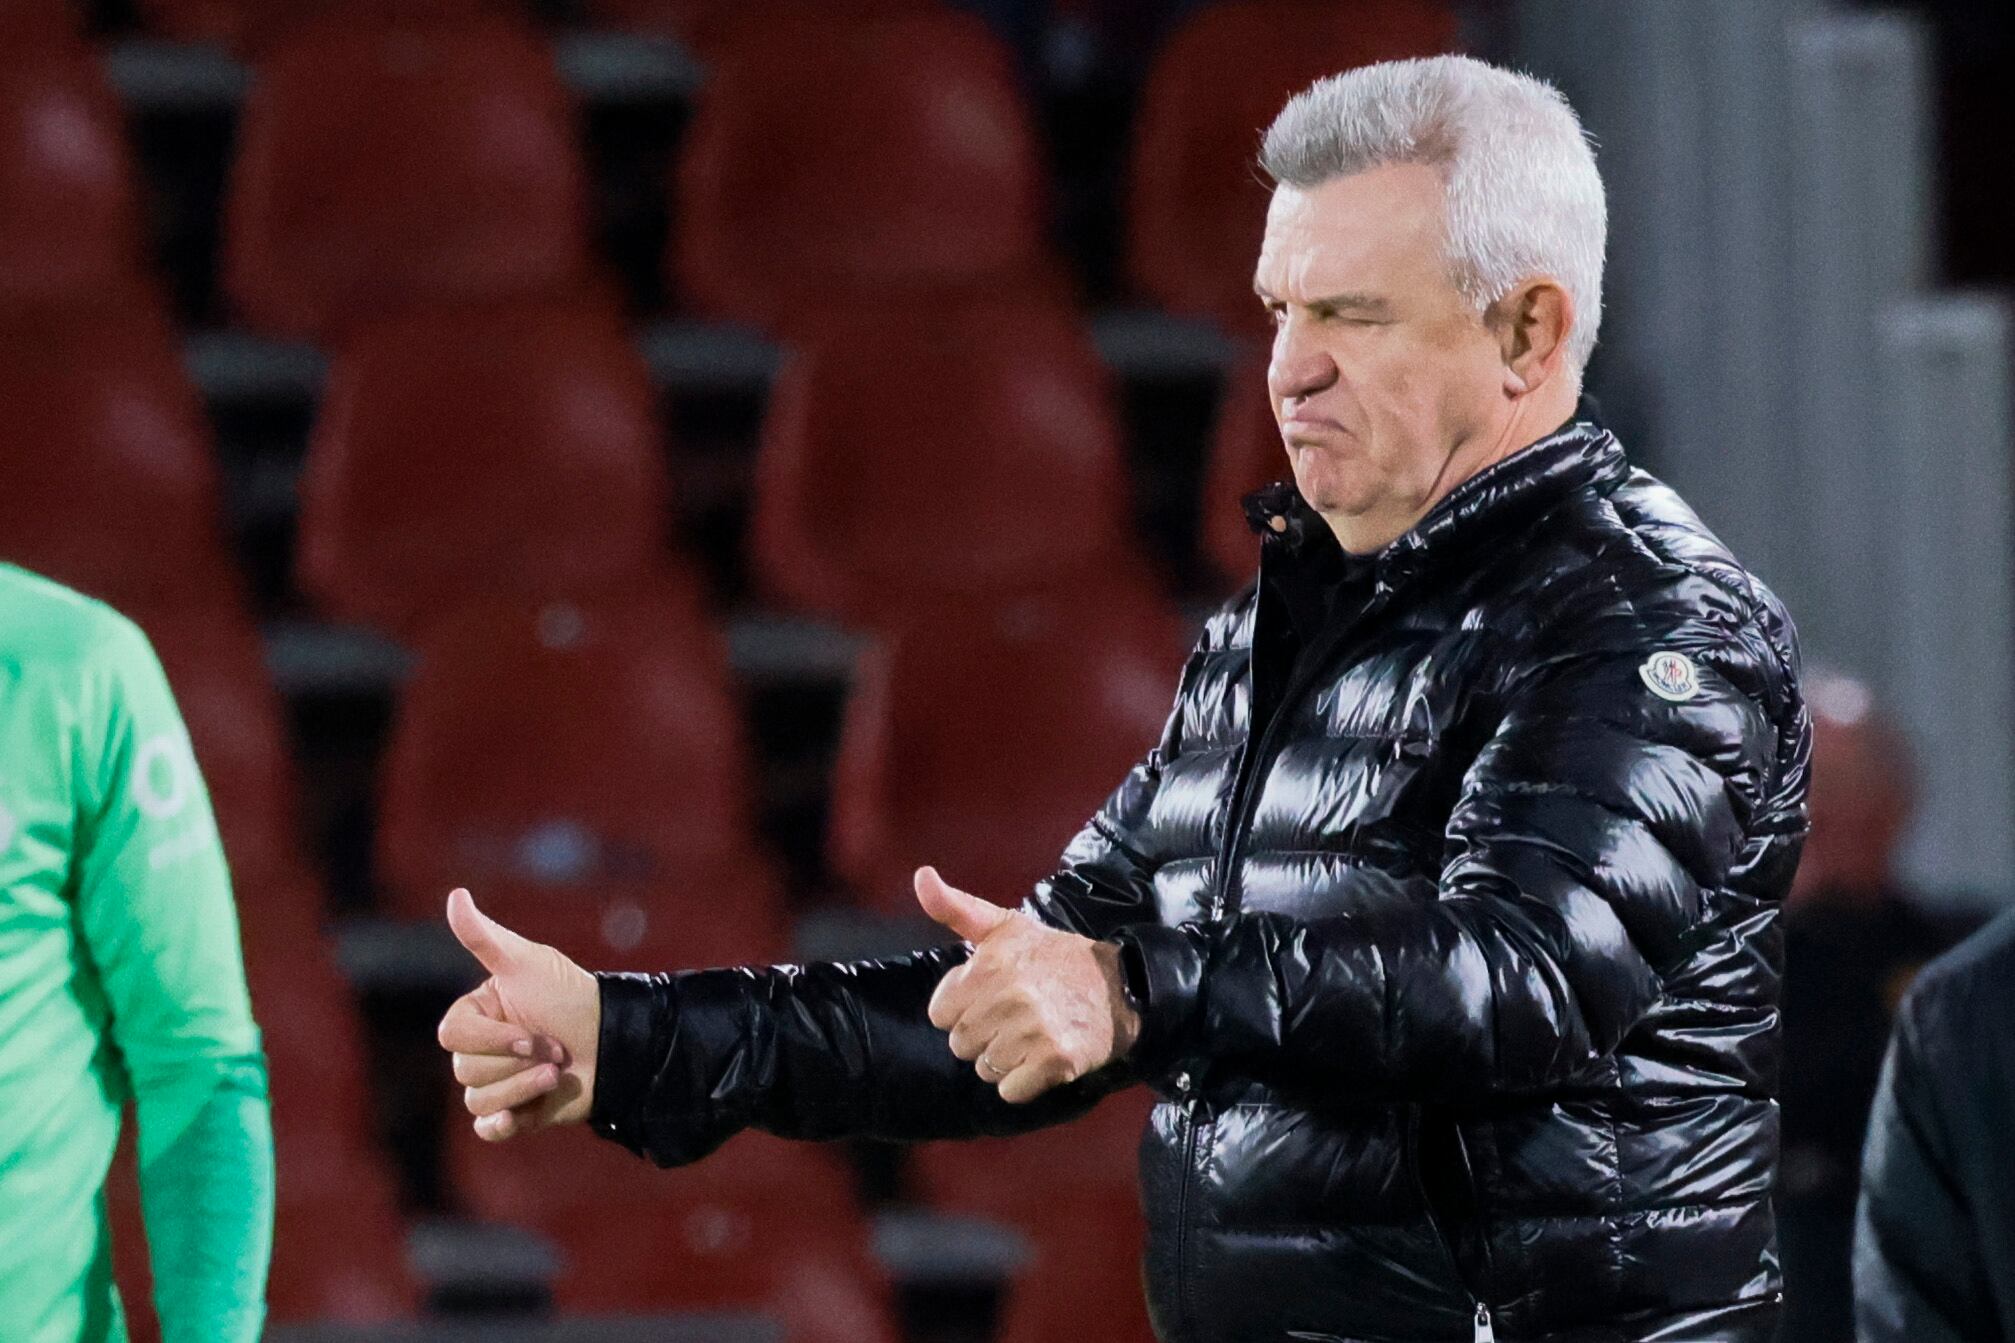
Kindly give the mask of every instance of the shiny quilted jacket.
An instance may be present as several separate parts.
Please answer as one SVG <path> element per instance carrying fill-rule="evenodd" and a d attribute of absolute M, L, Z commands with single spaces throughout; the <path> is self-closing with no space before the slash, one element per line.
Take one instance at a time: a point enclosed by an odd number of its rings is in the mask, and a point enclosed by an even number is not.
<path fill-rule="evenodd" d="M 803 1137 L 927 1138 L 1012 1132 L 1070 1117 L 1119 1086 L 1144 1082 L 1162 1095 L 1141 1148 L 1149 1309 L 1167 1343 L 1392 1343 L 1489 1338 L 1571 1343 L 1772 1339 L 1780 1290 L 1769 1197 L 1776 1163 L 1778 908 L 1802 843 L 1809 738 L 1791 622 L 1670 489 L 1629 465 L 1609 432 L 1580 419 L 1456 488 L 1418 527 L 1374 557 L 1350 560 L 1290 488 L 1264 492 L 1249 503 L 1263 542 L 1257 587 L 1211 620 L 1186 666 L 1166 734 L 1087 826 L 1027 905 L 1039 918 L 1121 944 L 1147 1028 L 1129 1059 L 1022 1108 L 1002 1104 L 927 1024 L 923 1005 L 962 947 L 876 962 L 601 978 L 604 1015 L 595 1126 L 663 1164 L 694 1160 L 745 1125 Z"/>

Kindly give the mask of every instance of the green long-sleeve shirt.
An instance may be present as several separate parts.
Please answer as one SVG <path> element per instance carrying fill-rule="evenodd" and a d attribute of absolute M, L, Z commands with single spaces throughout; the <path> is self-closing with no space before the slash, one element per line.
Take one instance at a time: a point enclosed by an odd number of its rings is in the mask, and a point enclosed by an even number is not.
<path fill-rule="evenodd" d="M 120 1343 L 126 1327 L 112 1279 L 103 1190 L 125 1100 L 136 1103 L 142 1204 L 165 1343 L 249 1343 L 259 1335 L 272 1222 L 273 1166 L 265 1065 L 247 994 L 229 878 L 206 791 L 160 665 L 138 627 L 103 605 L 0 563 L 0 1339 L 12 1343 Z"/>

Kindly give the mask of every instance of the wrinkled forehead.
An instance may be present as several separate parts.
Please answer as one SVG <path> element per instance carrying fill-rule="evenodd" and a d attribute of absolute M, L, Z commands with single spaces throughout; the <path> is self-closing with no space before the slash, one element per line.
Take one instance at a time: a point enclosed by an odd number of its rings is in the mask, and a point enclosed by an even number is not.
<path fill-rule="evenodd" d="M 1388 165 L 1302 187 L 1283 184 L 1274 189 L 1255 270 L 1255 288 L 1282 300 L 1299 301 L 1341 289 L 1364 289 L 1376 283 L 1395 286 L 1448 281 L 1445 259 L 1444 188 L 1438 172 L 1425 165 Z"/>

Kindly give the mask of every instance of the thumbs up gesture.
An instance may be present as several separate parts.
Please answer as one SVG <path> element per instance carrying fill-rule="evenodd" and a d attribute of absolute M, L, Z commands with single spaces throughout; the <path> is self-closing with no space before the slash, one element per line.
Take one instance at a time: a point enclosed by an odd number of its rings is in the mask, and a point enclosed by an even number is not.
<path fill-rule="evenodd" d="M 437 1039 L 453 1056 L 453 1069 L 479 1137 L 496 1142 L 545 1126 L 585 1121 L 592 1103 L 600 1023 L 600 994 L 595 978 L 555 948 L 523 938 L 481 913 L 467 890 L 457 888 L 449 897 L 446 917 L 455 936 L 489 972 L 489 978 L 453 1004 L 440 1023 Z"/>
<path fill-rule="evenodd" d="M 1045 926 L 1017 911 L 1006 909 L 945 884 L 934 868 L 924 867 L 914 875 L 918 900 L 929 917 L 973 945 L 972 958 L 943 976 L 927 1009 L 933 1025 L 949 1032 L 951 1049 L 959 1058 L 973 1062 L 979 1077 L 1010 1103 L 1027 1103 L 1054 1087 L 1073 1081 L 1124 1055 L 1139 1037 L 1140 1021 L 1124 996 L 1117 947 Z"/>

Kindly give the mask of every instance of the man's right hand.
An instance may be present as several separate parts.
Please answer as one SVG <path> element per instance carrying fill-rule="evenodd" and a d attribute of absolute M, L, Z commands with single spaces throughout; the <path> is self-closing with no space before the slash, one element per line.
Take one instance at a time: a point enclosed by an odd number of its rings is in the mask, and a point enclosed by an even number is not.
<path fill-rule="evenodd" d="M 466 889 L 457 889 L 448 897 L 447 918 L 454 935 L 482 964 L 491 977 L 454 1003 L 439 1025 L 438 1040 L 453 1056 L 453 1070 L 479 1136 L 494 1143 L 549 1125 L 584 1122 L 592 1104 L 600 1023 L 600 993 L 595 978 L 555 948 L 525 939 L 482 914 Z"/>

